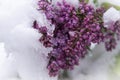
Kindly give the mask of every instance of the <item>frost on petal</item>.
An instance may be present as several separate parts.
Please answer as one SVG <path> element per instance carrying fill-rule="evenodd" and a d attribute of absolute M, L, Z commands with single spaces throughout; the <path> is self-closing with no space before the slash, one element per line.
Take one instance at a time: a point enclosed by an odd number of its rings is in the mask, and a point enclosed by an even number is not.
<path fill-rule="evenodd" d="M 106 11 L 103 16 L 103 20 L 104 20 L 105 27 L 108 27 L 105 25 L 112 21 L 115 22 L 119 19 L 120 19 L 120 12 L 113 7 L 112 7 Z"/>

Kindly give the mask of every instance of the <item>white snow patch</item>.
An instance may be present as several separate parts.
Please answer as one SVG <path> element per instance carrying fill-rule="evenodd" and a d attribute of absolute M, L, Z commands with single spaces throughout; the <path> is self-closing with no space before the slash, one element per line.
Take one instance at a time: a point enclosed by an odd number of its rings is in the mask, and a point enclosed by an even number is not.
<path fill-rule="evenodd" d="M 37 11 L 37 0 L 0 0 L 0 11 L 1 9 L 0 18 L 0 42 L 4 42 L 4 50 L 2 47 L 1 50 L 0 50 L 2 54 L 0 54 L 0 55 L 5 54 L 8 56 L 0 59 L 0 80 L 57 80 L 57 77 L 50 77 L 48 73 L 47 66 L 48 61 L 47 58 L 47 56 L 48 52 L 52 49 L 46 48 L 39 42 L 40 35 L 37 30 L 33 29 L 32 26 L 33 21 L 35 20 L 39 21 L 39 24 L 43 25 L 48 24 L 44 21 L 44 17 L 43 14 Z"/>
<path fill-rule="evenodd" d="M 103 16 L 103 18 L 105 25 L 108 24 L 110 24 L 108 23 L 112 21 L 115 22 L 120 19 L 120 11 L 116 10 L 116 9 L 112 7 L 106 11 Z"/>

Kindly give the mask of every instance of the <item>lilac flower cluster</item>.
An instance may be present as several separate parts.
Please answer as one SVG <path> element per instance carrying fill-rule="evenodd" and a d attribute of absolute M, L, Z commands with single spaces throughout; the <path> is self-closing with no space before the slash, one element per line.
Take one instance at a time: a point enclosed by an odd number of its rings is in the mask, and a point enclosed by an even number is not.
<path fill-rule="evenodd" d="M 48 35 L 47 32 L 48 31 L 46 27 L 47 26 L 39 26 L 37 22 L 38 21 L 34 21 L 33 26 L 33 28 L 37 29 L 39 32 L 40 33 L 42 33 L 43 34 L 41 38 L 40 37 L 39 41 L 42 42 L 45 47 L 52 47 L 52 43 L 50 41 L 52 38 L 52 36 Z"/>
<path fill-rule="evenodd" d="M 119 20 L 115 22 L 110 22 L 107 29 L 106 28 L 106 32 L 105 39 L 106 37 L 105 42 L 105 46 L 107 50 L 107 51 L 111 51 L 111 50 L 116 48 L 117 42 L 118 39 L 119 41 L 120 37 L 120 20 Z"/>
<path fill-rule="evenodd" d="M 54 25 L 55 27 L 54 32 L 53 30 L 53 35 L 50 35 L 46 32 L 48 32 L 47 28 L 44 26 L 39 26 L 35 20 L 33 26 L 34 28 L 39 30 L 39 32 L 43 34 L 41 38 L 40 37 L 40 42 L 42 42 L 45 47 L 52 47 L 53 49 L 48 55 L 49 62 L 48 63 L 47 69 L 49 70 L 49 75 L 52 76 L 56 76 L 59 72 L 60 70 L 73 69 L 75 65 L 77 65 L 79 64 L 79 60 L 80 58 L 84 58 L 90 48 L 91 43 L 98 43 L 106 41 L 105 43 L 106 45 L 107 50 L 110 50 L 115 47 L 116 43 L 116 41 L 115 37 L 113 33 L 114 32 L 118 35 L 120 35 L 120 31 L 119 22 L 116 22 L 114 26 L 108 29 L 104 27 L 102 17 L 105 10 L 101 8 L 97 9 L 95 9 L 91 6 L 86 3 L 82 2 L 80 3 L 78 8 L 76 8 L 72 5 L 69 4 L 64 0 L 60 4 L 59 2 L 55 5 L 54 5 L 50 2 L 47 0 L 40 0 L 38 4 L 39 6 L 39 10 L 45 13 L 47 19 L 50 21 L 51 25 Z"/>

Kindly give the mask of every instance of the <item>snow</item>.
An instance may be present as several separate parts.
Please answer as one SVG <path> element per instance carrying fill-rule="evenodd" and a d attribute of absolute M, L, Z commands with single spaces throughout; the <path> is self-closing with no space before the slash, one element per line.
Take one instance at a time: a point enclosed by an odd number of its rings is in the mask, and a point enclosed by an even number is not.
<path fill-rule="evenodd" d="M 104 46 L 102 43 L 101 45 L 97 45 L 92 52 L 89 53 L 89 55 L 87 55 L 85 59 L 81 59 L 80 61 L 80 65 L 78 66 L 76 66 L 74 70 L 69 72 L 70 77 L 71 75 L 72 80 L 80 80 L 78 79 L 83 80 L 111 80 L 109 79 L 110 75 L 111 67 L 114 66 L 115 61 L 115 57 L 120 50 L 120 45 L 117 46 L 117 48 L 111 52 L 106 52 L 105 48 L 104 50 Z M 118 79 L 113 79 L 116 80 Z M 120 42 L 118 43 L 120 44 Z"/>
<path fill-rule="evenodd" d="M 116 10 L 116 9 L 112 7 L 106 11 L 103 16 L 103 18 L 105 25 L 110 23 L 112 21 L 116 22 L 116 21 L 120 19 L 120 11 Z M 107 27 L 106 25 L 105 27 Z"/>
<path fill-rule="evenodd" d="M 50 77 L 48 74 L 48 70 L 46 69 L 47 63 L 47 54 L 50 50 L 51 49 L 45 48 L 44 48 L 42 44 L 38 41 L 41 35 L 36 30 L 32 28 L 32 24 L 34 20 L 38 20 L 40 24 L 44 25 L 45 22 L 43 20 L 43 14 L 40 14 L 37 10 L 37 1 L 33 0 L 0 0 L 0 11 L 1 9 L 0 18 L 0 42 L 2 43 L 1 46 L 1 53 L 0 57 L 2 57 L 0 61 L 0 80 L 57 80 L 57 77 Z M 8 55 L 6 56 L 2 55 L 4 54 Z M 4 43 L 4 48 L 3 46 Z"/>
<path fill-rule="evenodd" d="M 79 0 L 66 0 L 67 2 L 67 3 L 71 4 L 76 7 L 78 7 L 79 3 Z M 52 0 L 54 5 L 55 4 L 58 2 L 62 2 L 64 0 Z"/>

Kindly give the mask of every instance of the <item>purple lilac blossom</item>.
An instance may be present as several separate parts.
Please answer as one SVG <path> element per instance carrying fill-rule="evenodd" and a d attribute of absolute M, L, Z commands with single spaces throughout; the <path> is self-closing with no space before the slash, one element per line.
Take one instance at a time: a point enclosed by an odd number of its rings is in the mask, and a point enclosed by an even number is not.
<path fill-rule="evenodd" d="M 79 64 L 79 60 L 80 58 L 84 58 L 90 48 L 91 43 L 96 43 L 105 42 L 106 48 L 109 51 L 116 47 L 116 40 L 114 32 L 115 32 L 118 37 L 120 34 L 120 21 L 116 22 L 115 24 L 108 28 L 105 28 L 103 24 L 104 24 L 102 17 L 105 10 L 103 8 L 93 9 L 95 8 L 91 6 L 84 2 L 80 2 L 78 8 L 76 8 L 72 5 L 69 4 L 64 0 L 60 4 L 59 1 L 56 5 L 50 4 L 52 3 L 46 0 L 40 0 L 38 3 L 39 7 L 39 11 L 41 11 L 44 13 L 45 13 L 47 19 L 50 21 L 51 25 L 54 25 L 55 27 L 55 28 L 52 35 L 47 34 L 47 30 L 46 26 L 39 26 L 35 20 L 33 26 L 34 28 L 39 30 L 39 32 L 43 34 L 39 41 L 42 42 L 45 47 L 52 47 L 53 49 L 48 55 L 49 63 L 48 61 L 47 69 L 49 70 L 49 74 L 50 76 L 54 76 L 58 75 L 61 70 L 70 70 L 74 68 L 74 66 Z"/>

